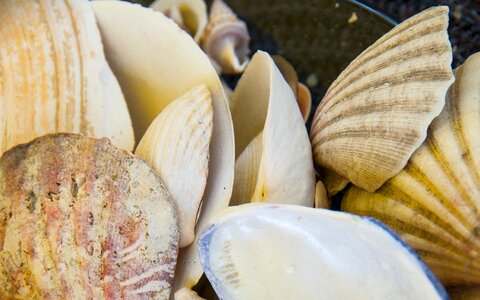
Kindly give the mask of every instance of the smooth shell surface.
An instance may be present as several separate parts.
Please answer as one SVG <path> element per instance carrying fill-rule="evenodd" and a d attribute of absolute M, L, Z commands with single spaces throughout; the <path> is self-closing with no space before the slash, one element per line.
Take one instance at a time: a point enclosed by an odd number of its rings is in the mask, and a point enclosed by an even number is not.
<path fill-rule="evenodd" d="M 48 133 L 63 132 L 75 132 L 90 136 L 110 138 L 115 145 L 127 150 L 132 150 L 134 145 L 133 129 L 126 103 L 119 85 L 105 59 L 101 39 L 89 1 L 57 0 L 41 0 L 37 1 L 23 0 L 2 0 L 0 4 L 0 115 L 0 154 L 18 144 L 27 142 L 34 138 Z"/>
<path fill-rule="evenodd" d="M 401 171 L 413 153 L 425 139 L 428 126 L 443 108 L 446 93 L 454 78 L 451 70 L 452 52 L 447 32 L 448 22 L 448 6 L 430 8 L 401 23 L 363 52 L 347 67 L 331 85 L 315 114 L 310 134 L 315 160 L 317 164 L 335 171 L 358 186 L 372 192 L 379 188 L 384 182 Z"/>
<path fill-rule="evenodd" d="M 238 84 L 232 96 L 232 115 L 235 131 L 236 154 L 240 156 L 236 160 L 234 190 L 231 203 L 236 204 L 250 202 L 262 202 L 283 203 L 313 206 L 315 179 L 311 149 L 303 118 L 298 107 L 294 94 L 269 55 L 259 50 L 253 57 Z"/>
<path fill-rule="evenodd" d="M 178 212 L 180 231 L 179 247 L 181 248 L 189 245 L 194 239 L 194 229 L 200 210 L 201 200 L 205 189 L 208 173 L 209 149 L 213 124 L 213 112 L 211 96 L 206 86 L 202 85 L 193 89 L 168 105 L 152 123 L 146 132 L 136 149 L 135 154 L 143 158 L 153 166 L 165 184 L 176 206 Z"/>
<path fill-rule="evenodd" d="M 234 145 L 233 128 L 228 105 L 219 79 L 208 58 L 189 35 L 178 27 L 174 22 L 158 12 L 133 4 L 117 1 L 102 1 L 92 3 L 105 47 L 106 57 L 118 79 L 130 108 L 134 127 L 138 137 L 142 137 L 151 122 L 169 103 L 200 84 L 205 84 L 211 93 L 213 112 L 213 127 L 210 151 L 209 170 L 206 189 L 202 201 L 202 212 L 197 222 L 196 232 L 204 228 L 211 217 L 228 205 L 232 191 L 234 167 Z M 203 272 L 197 256 L 196 243 L 180 251 L 175 277 L 174 291 L 186 287 L 191 288 L 197 283 Z"/>
<path fill-rule="evenodd" d="M 94 139 L 72 134 L 57 134 L 40 137 L 29 143 L 16 146 L 4 154 L 0 160 L 0 276 L 0 299 L 167 299 L 172 285 L 177 255 L 178 229 L 175 208 L 161 180 L 143 160 L 115 147 L 106 139 Z"/>
<path fill-rule="evenodd" d="M 441 115 L 435 119 L 429 129 L 428 138 L 412 157 L 404 170 L 388 181 L 375 193 L 370 193 L 354 187 L 348 191 L 342 202 L 342 209 L 357 214 L 373 216 L 385 222 L 415 249 L 445 285 L 480 285 L 480 117 L 480 54 L 475 54 L 456 70 L 456 81 L 449 91 L 446 105 Z"/>
<path fill-rule="evenodd" d="M 201 235 L 199 248 L 201 260 L 208 278 L 220 299 L 417 299 L 438 299 L 447 298 L 445 291 L 428 269 L 409 248 L 384 226 L 373 220 L 339 212 L 288 205 L 248 204 L 229 208 Z"/>

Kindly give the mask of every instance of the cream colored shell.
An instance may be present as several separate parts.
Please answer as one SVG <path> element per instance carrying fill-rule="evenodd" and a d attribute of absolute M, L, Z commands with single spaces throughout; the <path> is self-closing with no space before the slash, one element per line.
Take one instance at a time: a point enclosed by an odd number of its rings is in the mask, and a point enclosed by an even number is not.
<path fill-rule="evenodd" d="M 342 209 L 354 213 L 376 217 L 387 224 L 415 249 L 445 285 L 480 285 L 480 133 L 480 54 L 475 54 L 456 70 L 456 81 L 449 91 L 446 105 L 442 113 L 430 126 L 427 139 L 414 154 L 404 169 L 373 194 L 354 187 L 349 190 L 343 200 Z"/>
<path fill-rule="evenodd" d="M 119 1 L 102 1 L 92 3 L 104 43 L 106 56 L 123 90 L 131 111 L 134 128 L 138 137 L 142 137 L 152 120 L 172 101 L 200 84 L 205 84 L 211 93 L 213 112 L 213 128 L 210 149 L 209 171 L 206 188 L 202 201 L 202 212 L 197 222 L 196 232 L 203 229 L 211 217 L 228 205 L 232 191 L 234 167 L 234 144 L 232 123 L 228 105 L 219 79 L 208 58 L 191 37 L 163 14 L 141 6 Z M 197 283 L 203 272 L 198 259 L 196 240 L 189 247 L 181 249 L 178 260 L 173 291 L 186 287 L 191 288 Z"/>
<path fill-rule="evenodd" d="M 405 165 L 412 154 L 424 141 L 429 123 L 441 112 L 447 90 L 453 81 L 453 77 L 450 65 L 452 61 L 452 52 L 447 34 L 448 20 L 448 6 L 430 8 L 401 23 L 381 38 L 356 58 L 339 76 L 329 88 L 324 98 L 317 109 L 310 134 L 316 163 L 322 166 L 333 170 L 356 185 L 372 192 L 379 188 L 384 182 L 399 172 Z"/>
<path fill-rule="evenodd" d="M 0 115 L 0 154 L 17 144 L 27 142 L 34 138 L 48 133 L 61 132 L 75 132 L 90 136 L 110 138 L 115 145 L 131 151 L 134 145 L 133 131 L 128 110 L 121 90 L 105 59 L 101 39 L 89 1 L 57 0 L 41 0 L 37 1 L 23 0 L 2 0 L 0 4 Z"/>
<path fill-rule="evenodd" d="M 143 158 L 153 166 L 165 184 L 177 208 L 180 230 L 179 248 L 183 248 L 191 244 L 195 237 L 194 230 L 197 219 L 200 213 L 201 203 L 205 188 L 208 174 L 209 150 L 213 124 L 213 112 L 211 96 L 204 84 L 193 89 L 169 104 L 150 125 L 136 149 L 135 154 Z"/>
<path fill-rule="evenodd" d="M 238 84 L 232 96 L 232 115 L 234 124 L 236 149 L 238 156 L 235 167 L 235 175 L 234 190 L 231 203 L 236 204 L 251 202 L 261 202 L 284 203 L 313 206 L 315 179 L 312 157 L 311 148 L 303 119 L 292 91 L 269 55 L 259 50 L 253 57 Z"/>

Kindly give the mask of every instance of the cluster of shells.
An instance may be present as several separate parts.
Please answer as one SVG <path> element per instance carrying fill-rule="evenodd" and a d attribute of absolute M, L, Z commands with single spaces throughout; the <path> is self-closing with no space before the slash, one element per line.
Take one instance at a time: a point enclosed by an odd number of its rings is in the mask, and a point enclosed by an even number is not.
<path fill-rule="evenodd" d="M 156 0 L 150 8 L 119 1 L 57 0 L 0 0 L 0 194 L 0 299 L 195 299 L 218 297 L 222 299 L 444 299 L 451 297 L 480 298 L 480 57 L 478 53 L 453 72 L 451 68 L 452 52 L 447 33 L 448 7 L 433 7 L 401 23 L 358 56 L 331 85 L 314 116 L 310 136 L 305 126 L 312 105 L 308 88 L 298 81 L 294 68 L 283 58 L 259 51 L 249 58 L 247 27 L 223 1 L 214 0 L 209 13 L 203 0 Z M 233 92 L 220 80 L 219 73 L 243 73 Z M 329 210 L 332 196 L 344 189 L 341 212 Z"/>

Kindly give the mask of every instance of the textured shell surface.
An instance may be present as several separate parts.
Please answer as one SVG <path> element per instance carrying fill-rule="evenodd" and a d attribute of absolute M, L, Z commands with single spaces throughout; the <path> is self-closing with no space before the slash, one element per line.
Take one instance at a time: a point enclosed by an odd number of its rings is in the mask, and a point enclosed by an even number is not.
<path fill-rule="evenodd" d="M 143 160 L 113 146 L 108 139 L 95 139 L 73 134 L 55 134 L 40 137 L 27 144 L 21 144 L 6 152 L 0 160 L 0 259 L 0 298 L 9 299 L 168 299 L 172 285 L 178 250 L 178 226 L 175 208 L 166 189 L 158 176 Z"/>
<path fill-rule="evenodd" d="M 213 123 L 213 112 L 211 96 L 205 85 L 200 85 L 169 104 L 150 125 L 136 149 L 135 154 L 143 158 L 153 166 L 165 184 L 177 208 L 180 228 L 180 236 L 179 247 L 182 248 L 191 244 L 195 236 L 194 229 L 200 210 L 201 200 L 204 194 L 208 173 L 209 152 Z"/>
<path fill-rule="evenodd" d="M 0 154 L 17 144 L 27 142 L 34 138 L 48 133 L 63 132 L 75 132 L 90 136 L 110 138 L 115 145 L 127 150 L 132 150 L 134 145 L 133 129 L 126 103 L 118 83 L 105 59 L 102 42 L 89 1 L 57 0 L 41 0 L 37 1 L 23 0 L 5 0 L 0 2 L 0 108 L 0 122 L 2 126 L 0 136 Z"/>
<path fill-rule="evenodd" d="M 232 96 L 232 115 L 234 126 L 237 158 L 235 168 L 234 188 L 231 203 L 236 204 L 251 202 L 263 202 L 297 204 L 308 206 L 313 206 L 315 182 L 315 177 L 310 143 L 303 119 L 292 90 L 275 65 L 272 59 L 266 52 L 258 51 L 253 57 L 241 78 Z"/>
<path fill-rule="evenodd" d="M 316 299 L 320 296 L 325 299 L 448 299 L 444 289 L 435 277 L 412 250 L 382 224 L 373 220 L 339 212 L 290 205 L 256 204 L 245 204 L 238 206 L 230 207 L 214 220 L 213 224 L 201 234 L 199 252 L 206 274 L 217 294 L 222 299 Z"/>
<path fill-rule="evenodd" d="M 315 161 L 321 166 L 333 170 L 356 185 L 369 191 L 374 191 L 403 168 L 412 154 L 425 139 L 428 126 L 443 108 L 446 93 L 454 78 L 451 70 L 452 52 L 447 32 L 448 22 L 448 7 L 439 6 L 426 10 L 401 23 L 360 54 L 339 76 L 331 85 L 316 111 L 310 133 Z"/>
<path fill-rule="evenodd" d="M 209 21 L 201 39 L 201 44 L 204 51 L 220 66 L 222 73 L 235 74 L 240 73 L 244 70 L 248 63 L 249 44 L 250 38 L 246 24 L 236 16 L 234 12 L 221 0 L 214 0 L 211 9 L 209 16 Z"/>
<path fill-rule="evenodd" d="M 196 225 L 196 233 L 204 228 L 211 217 L 228 206 L 232 192 L 235 157 L 233 127 L 228 104 L 219 78 L 208 57 L 188 34 L 161 13 L 136 5 L 120 1 L 97 1 L 92 4 L 105 48 L 105 55 L 120 83 L 131 112 L 133 124 L 137 137 L 141 138 L 150 124 L 167 105 L 196 86 L 205 84 L 211 94 L 213 111 L 213 125 L 210 149 L 207 184 L 202 200 L 202 210 Z M 175 276 L 174 292 L 184 287 L 191 288 L 197 283 L 203 272 L 196 249 L 198 243 L 194 242 L 189 246 L 180 250 Z"/>
<path fill-rule="evenodd" d="M 456 80 L 449 90 L 445 107 L 440 116 L 436 118 L 430 127 L 426 141 L 415 153 L 402 171 L 384 184 L 376 193 L 369 193 L 353 186 L 342 200 L 342 209 L 354 213 L 376 217 L 387 224 L 415 249 L 445 285 L 480 285 L 480 117 L 480 54 L 475 54 L 466 60 L 464 64 L 455 71 Z"/>

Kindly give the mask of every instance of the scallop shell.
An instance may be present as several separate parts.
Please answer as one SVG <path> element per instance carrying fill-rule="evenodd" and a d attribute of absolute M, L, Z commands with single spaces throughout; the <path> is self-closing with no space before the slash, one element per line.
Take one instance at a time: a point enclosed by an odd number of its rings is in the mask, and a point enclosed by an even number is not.
<path fill-rule="evenodd" d="M 193 36 L 194 40 L 198 43 L 205 29 L 208 22 L 207 7 L 204 0 L 157 0 L 150 5 L 153 10 L 162 12 L 167 16 L 172 19 L 180 26 L 186 30 L 189 34 Z"/>
<path fill-rule="evenodd" d="M 362 218 L 348 214 L 321 209 L 316 209 L 290 205 L 276 205 L 266 204 L 258 205 L 247 204 L 228 208 L 201 235 L 199 242 L 200 257 L 207 276 L 220 299 L 433 299 L 448 299 L 446 292 L 435 277 L 419 259 L 417 255 L 383 225 L 369 218 Z"/>
<path fill-rule="evenodd" d="M 441 115 L 435 119 L 429 129 L 428 138 L 412 157 L 404 169 L 397 175 L 385 183 L 383 187 L 373 194 L 357 188 L 351 188 L 343 200 L 342 209 L 354 213 L 373 216 L 385 222 L 415 249 L 445 285 L 480 285 L 480 136 L 479 132 L 480 124 L 480 73 L 480 54 L 474 54 L 455 73 L 457 80 L 448 92 L 446 105 Z"/>
<path fill-rule="evenodd" d="M 6 152 L 0 160 L 0 288 L 0 299 L 168 299 L 172 285 L 178 250 L 178 228 L 175 207 L 162 182 L 150 166 L 141 159 L 115 147 L 106 139 L 94 139 L 72 134 L 54 134 L 38 138 L 29 143 L 17 146 Z"/>
<path fill-rule="evenodd" d="M 211 141 L 207 183 L 202 202 L 202 210 L 195 229 L 197 233 L 205 227 L 209 219 L 219 211 L 228 206 L 232 191 L 234 168 L 234 142 L 232 121 L 221 83 L 208 58 L 189 35 L 178 27 L 174 22 L 163 15 L 150 9 L 120 1 L 100 1 L 92 3 L 105 47 L 105 54 L 124 92 L 132 114 L 133 124 L 138 137 L 142 137 L 149 124 L 169 103 L 198 85 L 205 84 L 211 93 L 213 112 L 213 128 Z M 191 288 L 197 283 L 203 272 L 198 258 L 196 241 L 188 247 L 181 249 L 175 274 L 174 292 L 184 287 Z"/>
<path fill-rule="evenodd" d="M 209 17 L 209 21 L 201 39 L 201 43 L 202 47 L 207 54 L 213 61 L 219 65 L 223 73 L 233 74 L 242 73 L 248 63 L 249 44 L 250 38 L 246 25 L 243 21 L 239 20 L 232 10 L 221 0 L 214 0 L 211 9 Z"/>
<path fill-rule="evenodd" d="M 234 190 L 231 203 L 236 204 L 251 202 L 264 202 L 298 204 L 308 206 L 313 206 L 315 180 L 311 149 L 304 122 L 292 91 L 268 54 L 259 50 L 255 55 L 239 81 L 232 97 L 232 115 L 235 132 L 236 153 L 239 154 L 235 165 Z"/>
<path fill-rule="evenodd" d="M 177 208 L 180 230 L 179 248 L 190 245 L 195 238 L 194 229 L 200 210 L 200 206 L 206 184 L 208 174 L 209 148 L 213 124 L 213 112 L 211 96 L 204 84 L 193 89 L 168 105 L 150 125 L 136 149 L 135 154 L 143 158 L 153 166 L 165 184 Z"/>
<path fill-rule="evenodd" d="M 448 22 L 448 7 L 442 6 L 426 10 L 401 23 L 381 38 L 356 58 L 331 85 L 316 112 L 311 129 L 311 138 L 315 160 L 319 165 L 333 170 L 356 185 L 369 191 L 375 191 L 387 180 L 402 170 L 412 154 L 426 138 L 426 131 L 433 118 L 439 114 L 443 106 L 446 93 L 453 80 L 451 66 L 452 52 L 447 32 Z"/>
<path fill-rule="evenodd" d="M 102 44 L 89 1 L 57 0 L 41 0 L 37 1 L 23 0 L 1 0 L 0 5 L 0 116 L 0 154 L 17 144 L 27 142 L 34 138 L 48 133 L 61 132 L 73 132 L 91 136 L 110 138 L 115 145 L 131 151 L 134 145 L 133 129 L 126 103 L 121 90 L 104 56 Z"/>

